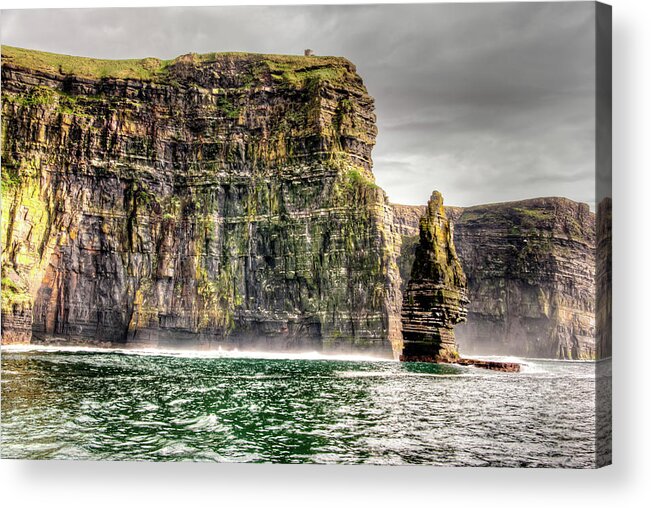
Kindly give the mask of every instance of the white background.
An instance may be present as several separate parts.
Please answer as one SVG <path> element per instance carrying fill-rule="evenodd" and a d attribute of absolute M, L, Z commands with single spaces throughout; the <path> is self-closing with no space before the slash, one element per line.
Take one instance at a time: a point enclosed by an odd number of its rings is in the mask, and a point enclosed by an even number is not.
<path fill-rule="evenodd" d="M 646 0 L 612 0 L 613 9 L 614 153 L 613 189 L 614 211 L 614 465 L 600 470 L 516 470 L 418 467 L 308 466 L 230 464 L 0 461 L 0 505 L 11 507 L 44 506 L 48 507 L 193 506 L 308 506 L 428 506 L 444 505 L 494 507 L 578 507 L 651 506 L 650 444 L 649 372 L 651 334 L 645 324 L 651 313 L 646 296 L 651 289 L 649 277 L 649 204 L 651 167 L 649 157 L 651 138 L 649 131 L 651 85 L 649 66 L 651 59 L 651 3 Z M 2 8 L 191 5 L 213 5 L 238 2 L 200 1 L 138 1 L 134 2 L 80 1 L 6 1 L 1 2 Z M 254 4 L 271 4 L 279 2 L 254 0 Z M 317 3 L 282 0 L 282 3 Z"/>

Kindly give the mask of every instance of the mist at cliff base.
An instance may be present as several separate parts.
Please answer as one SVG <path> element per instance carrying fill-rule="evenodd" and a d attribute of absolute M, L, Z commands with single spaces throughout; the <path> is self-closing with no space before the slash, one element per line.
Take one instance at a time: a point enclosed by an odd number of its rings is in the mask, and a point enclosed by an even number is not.
<path fill-rule="evenodd" d="M 228 349 L 217 348 L 213 349 L 176 349 L 154 348 L 125 348 L 57 345 L 23 344 L 1 345 L 0 352 L 20 352 L 103 353 L 149 356 L 162 356 L 196 358 L 213 358 L 298 360 L 320 360 L 373 362 L 382 361 L 391 362 L 396 360 L 386 357 L 360 354 L 328 353 L 313 351 L 272 351 Z"/>

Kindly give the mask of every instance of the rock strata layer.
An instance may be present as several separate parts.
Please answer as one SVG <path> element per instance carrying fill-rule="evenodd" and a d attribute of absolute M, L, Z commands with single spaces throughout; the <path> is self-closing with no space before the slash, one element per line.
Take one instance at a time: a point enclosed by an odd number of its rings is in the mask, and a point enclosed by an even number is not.
<path fill-rule="evenodd" d="M 388 356 L 400 348 L 398 236 L 394 233 L 392 211 L 382 190 L 373 183 L 371 152 L 376 136 L 374 105 L 353 65 L 343 58 L 236 54 L 187 55 L 168 61 L 153 59 L 113 61 L 71 57 L 2 47 L 2 341 L 119 344 L 128 346 L 261 347 L 268 349 L 364 350 Z"/>
<path fill-rule="evenodd" d="M 410 277 L 403 299 L 402 310 L 402 327 L 404 346 L 400 360 L 405 361 L 455 362 L 458 358 L 453 327 L 463 321 L 466 315 L 466 278 L 456 254 L 450 223 L 446 217 L 441 194 L 435 191 L 429 200 L 426 211 L 419 221 L 419 242 L 416 250 Z"/>
<path fill-rule="evenodd" d="M 446 212 L 454 226 L 454 243 L 468 282 L 468 319 L 455 330 L 460 349 L 463 354 L 500 355 L 569 359 L 590 359 L 596 357 L 595 334 L 595 216 L 586 205 L 563 198 L 538 198 L 522 201 L 475 206 L 467 208 L 447 207 Z M 396 219 L 403 231 L 406 214 L 396 207 Z M 408 249 L 403 249 L 403 257 L 398 261 L 401 268 L 410 263 Z M 411 238 L 405 237 L 402 242 L 408 246 Z"/>

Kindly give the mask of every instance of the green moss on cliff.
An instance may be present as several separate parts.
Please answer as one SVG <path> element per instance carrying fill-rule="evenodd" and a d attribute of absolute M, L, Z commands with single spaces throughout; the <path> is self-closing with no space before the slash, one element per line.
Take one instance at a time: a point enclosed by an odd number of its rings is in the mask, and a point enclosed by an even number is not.
<path fill-rule="evenodd" d="M 553 218 L 554 214 L 554 210 L 544 209 L 530 209 L 519 207 L 514 207 L 513 211 L 521 215 L 540 221 L 544 221 Z"/>
<path fill-rule="evenodd" d="M 39 278 L 45 267 L 45 262 L 50 257 L 43 255 L 51 248 L 53 241 L 49 233 L 52 223 L 52 211 L 49 203 L 44 200 L 41 192 L 39 158 L 34 158 L 28 161 L 21 161 L 20 166 L 6 165 L 2 167 L 2 243 L 3 247 L 2 268 L 2 306 L 4 311 L 16 304 L 32 304 L 32 296 L 28 290 L 30 281 Z"/>
<path fill-rule="evenodd" d="M 347 183 L 348 187 L 352 190 L 358 189 L 369 190 L 375 190 L 379 188 L 371 178 L 364 172 L 357 169 L 351 169 L 346 173 L 347 179 Z"/>
<path fill-rule="evenodd" d="M 1 285 L 2 310 L 7 311 L 15 305 L 31 304 L 32 298 L 23 286 L 16 283 L 10 278 L 3 275 Z"/>
<path fill-rule="evenodd" d="M 43 105 L 51 105 L 57 102 L 57 94 L 53 89 L 38 86 L 33 88 L 23 95 L 7 94 L 4 98 L 10 102 L 29 107 Z"/>
<path fill-rule="evenodd" d="M 227 268 L 217 274 L 210 274 L 206 268 L 198 264 L 196 274 L 197 288 L 197 292 L 201 300 L 202 311 L 199 315 L 199 321 L 197 324 L 200 330 L 213 328 L 222 329 L 224 334 L 230 332 L 234 326 L 233 311 L 236 304 L 241 303 L 236 297 L 232 275 Z"/>
<path fill-rule="evenodd" d="M 220 111 L 222 111 L 227 118 L 236 119 L 241 115 L 241 109 L 233 100 L 226 96 L 220 96 L 217 102 L 217 105 Z"/>
<path fill-rule="evenodd" d="M 19 185 L 21 181 L 19 169 L 11 165 L 5 164 L 2 168 L 1 172 L 2 192 L 3 200 L 6 199 L 5 193 L 10 191 L 13 188 Z"/>
<path fill-rule="evenodd" d="M 73 96 L 62 91 L 42 86 L 35 86 L 27 92 L 23 94 L 19 94 L 3 91 L 2 100 L 10 104 L 14 104 L 24 108 L 33 108 L 44 107 L 65 115 L 69 115 L 91 119 L 96 117 L 89 112 L 89 106 L 94 107 L 100 104 L 105 104 L 107 109 L 115 110 L 115 108 L 110 102 L 98 97 L 88 96 Z"/>

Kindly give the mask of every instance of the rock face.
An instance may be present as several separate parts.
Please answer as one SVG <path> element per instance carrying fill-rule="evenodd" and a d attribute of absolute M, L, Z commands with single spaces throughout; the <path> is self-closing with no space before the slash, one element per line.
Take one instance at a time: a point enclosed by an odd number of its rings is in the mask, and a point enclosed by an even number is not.
<path fill-rule="evenodd" d="M 393 215 L 394 225 L 397 233 L 404 237 L 410 238 L 414 236 L 419 237 L 419 229 L 420 219 L 426 212 L 428 207 L 425 205 L 409 205 L 391 204 L 393 211 Z"/>
<path fill-rule="evenodd" d="M 412 206 L 408 205 L 392 204 L 394 225 L 395 232 L 400 235 L 401 248 L 397 261 L 401 282 L 400 289 L 403 294 L 406 290 L 410 277 L 416 250 L 420 240 L 419 233 L 419 225 L 420 219 L 426 212 L 428 206 Z"/>
<path fill-rule="evenodd" d="M 608 358 L 612 356 L 612 200 L 609 196 L 600 201 L 597 210 L 597 244 L 596 253 L 597 271 L 596 276 L 597 288 L 596 311 L 597 331 L 598 359 Z"/>
<path fill-rule="evenodd" d="M 454 362 L 458 359 L 453 327 L 464 320 L 466 315 L 466 278 L 456 254 L 451 227 L 446 217 L 441 194 L 435 191 L 429 200 L 425 214 L 421 218 L 419 224 L 419 243 L 416 249 L 410 278 L 403 298 L 402 313 L 402 323 L 404 347 L 400 360 L 405 361 Z"/>
<path fill-rule="evenodd" d="M 376 133 L 373 101 L 351 63 L 343 58 L 236 54 L 185 55 L 174 60 L 101 61 L 2 47 L 2 245 L 2 342 L 55 341 L 143 346 L 212 346 L 331 350 L 365 350 L 388 356 L 400 348 L 399 277 L 396 259 L 400 239 L 393 231 L 392 210 L 383 191 L 374 184 L 371 155 Z"/>
<path fill-rule="evenodd" d="M 466 208 L 445 208 L 454 226 L 454 243 L 468 281 L 468 319 L 455 330 L 461 353 L 486 354 L 569 359 L 587 359 L 596 357 L 595 344 L 595 217 L 586 205 L 562 198 L 539 198 L 524 201 L 484 205 Z M 409 250 L 405 249 L 398 265 L 407 265 Z"/>

